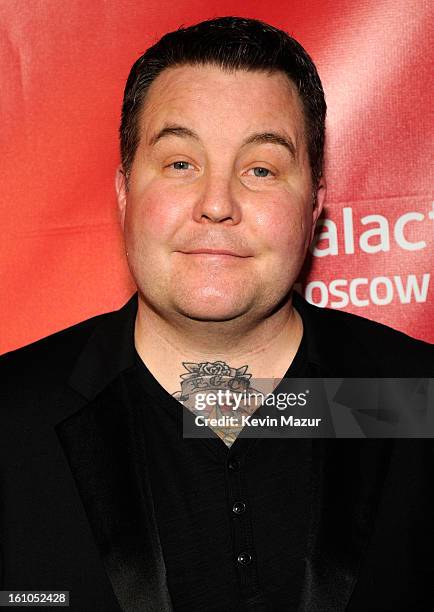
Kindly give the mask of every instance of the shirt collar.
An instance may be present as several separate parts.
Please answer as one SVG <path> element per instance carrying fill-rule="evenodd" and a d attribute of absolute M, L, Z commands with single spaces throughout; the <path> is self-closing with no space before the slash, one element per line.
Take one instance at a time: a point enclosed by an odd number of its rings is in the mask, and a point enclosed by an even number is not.
<path fill-rule="evenodd" d="M 136 352 L 134 342 L 134 332 L 135 322 L 138 306 L 138 294 L 136 291 L 120 309 L 96 317 L 96 323 L 75 364 L 68 381 L 70 385 L 88 399 L 92 398 L 123 371 L 135 365 L 136 361 Z M 330 367 L 343 359 L 335 352 L 336 338 L 336 332 L 335 325 L 324 324 L 324 310 L 308 304 L 299 294 L 293 292 L 293 305 L 302 318 L 304 339 L 306 350 L 306 358 L 309 364 L 314 366 L 314 370 L 320 376 L 327 376 L 331 371 Z"/>

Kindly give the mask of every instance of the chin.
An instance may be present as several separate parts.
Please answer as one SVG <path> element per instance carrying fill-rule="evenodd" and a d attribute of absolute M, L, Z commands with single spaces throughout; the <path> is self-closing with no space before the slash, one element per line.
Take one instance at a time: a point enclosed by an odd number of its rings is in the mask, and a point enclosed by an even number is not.
<path fill-rule="evenodd" d="M 219 322 L 232 320 L 242 315 L 248 311 L 248 306 L 245 302 L 245 300 L 241 300 L 239 295 L 231 299 L 227 294 L 223 295 L 212 292 L 200 292 L 194 297 L 196 293 L 192 292 L 189 295 L 175 301 L 175 307 L 178 312 L 193 320 L 202 321 L 210 321 Z"/>

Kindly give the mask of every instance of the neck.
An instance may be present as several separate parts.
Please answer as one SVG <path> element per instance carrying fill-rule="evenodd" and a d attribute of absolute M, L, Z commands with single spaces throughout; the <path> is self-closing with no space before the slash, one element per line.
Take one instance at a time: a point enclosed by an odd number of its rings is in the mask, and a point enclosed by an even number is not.
<path fill-rule="evenodd" d="M 167 318 L 152 310 L 141 297 L 139 292 L 138 309 L 135 324 L 135 345 L 139 356 L 156 379 L 170 393 L 176 393 L 180 389 L 181 375 L 188 372 L 183 363 L 223 362 L 233 368 L 247 367 L 247 371 L 253 378 L 278 379 L 282 378 L 293 360 L 300 344 L 303 332 L 301 317 L 293 307 L 291 298 L 273 313 L 260 319 L 254 320 L 244 317 L 222 322 L 202 321 L 194 321 L 180 315 L 173 318 Z"/>

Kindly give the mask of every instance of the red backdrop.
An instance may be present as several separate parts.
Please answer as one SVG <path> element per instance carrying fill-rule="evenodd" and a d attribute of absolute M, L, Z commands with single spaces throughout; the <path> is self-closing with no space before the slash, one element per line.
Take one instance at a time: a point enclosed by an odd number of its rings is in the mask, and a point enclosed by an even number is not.
<path fill-rule="evenodd" d="M 9 0 L 0 6 L 2 29 L 0 56 L 2 78 L 0 139 L 2 156 L 0 269 L 2 326 L 0 352 L 11 350 L 91 316 L 120 307 L 135 290 L 124 259 L 113 188 L 113 176 L 118 160 L 118 125 L 124 84 L 133 61 L 166 31 L 207 18 L 229 14 L 260 18 L 288 31 L 303 44 L 316 62 L 325 88 L 328 107 L 327 175 L 329 188 L 326 218 L 320 227 L 311 271 L 300 287 L 312 303 L 348 310 L 386 323 L 413 336 L 434 342 L 432 266 L 433 262 L 434 210 L 432 187 L 432 82 L 430 54 L 434 46 L 430 3 L 419 0 L 281 0 L 252 2 L 187 0 L 178 4 L 168 0 L 114 1 Z"/>

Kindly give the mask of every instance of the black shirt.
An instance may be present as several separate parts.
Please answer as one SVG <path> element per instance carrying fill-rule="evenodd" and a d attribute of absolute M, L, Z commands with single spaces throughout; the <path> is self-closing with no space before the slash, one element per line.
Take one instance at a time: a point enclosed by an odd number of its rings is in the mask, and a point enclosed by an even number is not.
<path fill-rule="evenodd" d="M 155 524 L 143 443 L 135 434 L 144 431 L 137 414 L 152 414 L 159 408 L 162 419 L 167 411 L 157 398 L 169 398 L 159 387 L 155 397 L 152 391 L 155 381 L 143 386 L 139 379 L 133 339 L 138 294 L 119 311 L 101 315 L 0 357 L 1 396 L 0 459 L 1 478 L 0 547 L 0 588 L 5 589 L 70 589 L 72 610 L 82 612 L 132 610 L 171 611 L 161 548 Z M 296 546 L 296 533 L 303 533 L 304 507 L 309 506 L 309 540 L 300 612 L 390 610 L 433 610 L 433 517 L 434 447 L 432 439 L 313 439 L 311 502 L 300 504 L 303 466 L 295 452 L 287 458 L 285 486 L 280 485 L 280 495 L 287 493 L 286 505 L 274 496 L 272 478 L 279 481 L 279 463 L 268 469 L 279 449 L 304 449 L 303 439 L 259 440 L 242 457 L 240 474 L 248 484 L 247 511 L 236 518 L 251 517 L 259 588 L 270 601 L 295 596 L 298 575 L 293 571 L 301 554 Z M 166 429 L 159 444 L 159 429 L 150 423 L 145 435 L 155 437 L 152 466 L 162 459 L 161 476 L 153 469 L 153 483 L 175 608 L 189 607 L 184 601 L 191 596 L 191 609 L 225 608 L 221 598 L 242 598 L 235 555 L 240 549 L 233 544 L 231 505 L 222 461 L 220 471 L 222 516 L 226 518 L 226 556 L 218 552 L 216 529 L 219 513 L 200 512 L 203 494 L 217 495 L 212 478 L 219 468 L 208 470 L 197 465 L 193 450 L 207 447 L 197 439 L 167 448 Z M 373 322 L 343 312 L 317 308 L 294 296 L 294 302 L 303 319 L 309 365 L 317 377 L 433 377 L 434 348 Z M 190 538 L 182 525 L 172 527 L 177 540 L 170 554 L 162 509 L 167 500 L 183 499 L 181 505 L 163 508 L 170 521 L 191 524 L 196 533 Z M 163 487 L 168 474 L 172 481 L 179 471 L 185 474 L 184 488 Z M 170 561 L 175 550 L 189 557 L 190 567 Z M 192 583 L 183 601 L 182 586 L 175 585 L 178 573 Z M 191 474 L 181 449 L 189 449 Z M 217 592 L 217 598 L 208 605 L 199 603 Z M 230 451 L 223 447 L 227 455 L 242 447 L 237 442 Z M 208 582 L 201 588 L 198 576 Z M 292 609 L 286 600 L 282 610 Z"/>
<path fill-rule="evenodd" d="M 303 576 L 309 506 L 311 439 L 249 439 L 239 436 L 229 449 L 215 433 L 210 439 L 185 439 L 182 435 L 182 416 L 187 409 L 162 388 L 136 353 L 137 371 L 143 393 L 141 399 L 145 425 L 144 433 L 149 472 L 157 522 L 167 573 L 168 586 L 175 610 L 184 611 L 288 611 L 297 609 Z M 315 375 L 308 361 L 306 341 L 305 336 L 285 377 L 306 377 Z"/>

